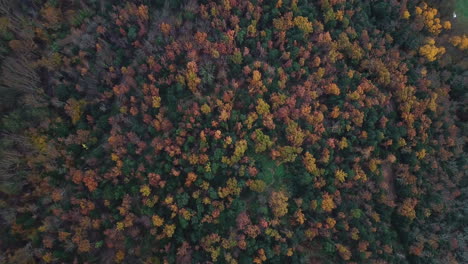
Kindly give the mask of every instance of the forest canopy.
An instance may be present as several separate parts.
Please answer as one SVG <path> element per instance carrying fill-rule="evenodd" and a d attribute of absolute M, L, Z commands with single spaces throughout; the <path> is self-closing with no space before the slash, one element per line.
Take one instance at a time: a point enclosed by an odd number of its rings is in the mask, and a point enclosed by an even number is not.
<path fill-rule="evenodd" d="M 373 0 L 157 0 L 109 1 L 99 0 L 0 0 L 0 263 L 279 263 L 468 263 L 467 151 L 468 11 L 465 1 Z"/>

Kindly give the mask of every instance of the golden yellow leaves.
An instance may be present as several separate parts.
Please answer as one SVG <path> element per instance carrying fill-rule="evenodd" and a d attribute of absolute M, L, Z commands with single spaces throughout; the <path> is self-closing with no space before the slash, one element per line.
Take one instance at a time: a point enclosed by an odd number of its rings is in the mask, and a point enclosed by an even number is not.
<path fill-rule="evenodd" d="M 343 138 L 338 142 L 338 146 L 340 150 L 347 148 L 349 145 L 347 139 L 345 137 L 341 137 Z"/>
<path fill-rule="evenodd" d="M 196 62 L 192 61 L 187 63 L 187 70 L 185 76 L 186 82 L 187 80 L 187 85 L 190 91 L 192 91 L 192 93 L 197 93 L 198 91 L 197 86 L 201 83 L 201 79 L 197 76 L 198 68 Z"/>
<path fill-rule="evenodd" d="M 265 102 L 262 98 L 259 98 L 257 101 L 257 103 L 256 110 L 259 115 L 266 115 L 270 113 L 270 108 L 269 104 Z"/>
<path fill-rule="evenodd" d="M 265 235 L 275 238 L 275 240 L 277 240 L 281 239 L 281 236 L 277 230 L 267 227 L 265 231 Z"/>
<path fill-rule="evenodd" d="M 305 220 L 305 216 L 301 209 L 299 209 L 295 212 L 294 217 L 295 221 L 300 225 L 304 224 Z"/>
<path fill-rule="evenodd" d="M 296 122 L 292 121 L 290 121 L 286 129 L 286 136 L 288 140 L 292 145 L 297 147 L 302 145 L 303 142 L 305 138 L 305 134 Z"/>
<path fill-rule="evenodd" d="M 468 36 L 466 35 L 462 35 L 464 36 L 454 36 L 450 38 L 450 43 L 454 46 L 463 51 L 468 49 Z"/>
<path fill-rule="evenodd" d="M 202 142 L 206 142 L 206 136 L 205 131 L 202 130 L 200 133 L 200 139 Z"/>
<path fill-rule="evenodd" d="M 42 256 L 42 259 L 45 263 L 49 263 L 53 261 L 53 258 L 52 253 L 48 252 Z"/>
<path fill-rule="evenodd" d="M 333 200 L 333 197 L 327 193 L 326 193 L 322 195 L 323 200 L 322 201 L 322 210 L 326 211 L 327 212 L 331 212 L 332 210 L 336 208 L 336 206 Z"/>
<path fill-rule="evenodd" d="M 208 197 L 204 197 L 206 198 L 203 198 L 203 202 L 202 200 L 203 204 L 208 205 L 212 204 L 211 203 L 211 201 Z"/>
<path fill-rule="evenodd" d="M 204 190 L 207 191 L 208 190 L 210 186 L 209 182 L 205 181 L 203 181 L 200 187 Z"/>
<path fill-rule="evenodd" d="M 313 27 L 312 22 L 309 21 L 307 17 L 306 17 L 299 16 L 294 18 L 294 25 L 296 26 L 306 34 L 314 32 L 313 31 Z"/>
<path fill-rule="evenodd" d="M 313 155 L 308 152 L 307 151 L 304 155 L 303 159 L 303 163 L 305 167 L 308 172 L 315 176 L 319 176 L 320 175 L 320 171 L 316 165 L 316 160 L 313 156 Z"/>
<path fill-rule="evenodd" d="M 437 56 L 443 55 L 445 52 L 445 48 L 443 47 L 436 47 L 435 45 L 435 41 L 433 38 L 429 38 L 426 40 L 426 44 L 424 46 L 420 47 L 419 51 L 420 55 L 424 57 L 429 61 L 431 62 L 436 60 Z"/>
<path fill-rule="evenodd" d="M 222 109 L 220 113 L 219 120 L 219 121 L 226 122 L 228 119 L 229 121 L 230 115 L 230 109 L 229 111 L 226 109 Z"/>
<path fill-rule="evenodd" d="M 362 65 L 364 67 L 374 74 L 378 75 L 377 76 L 376 80 L 378 84 L 384 85 L 388 85 L 390 82 L 391 74 L 389 70 L 387 65 L 380 59 L 374 59 L 367 59 L 363 60 Z M 368 87 L 373 85 L 366 83 L 368 84 L 363 85 Z"/>
<path fill-rule="evenodd" d="M 219 51 L 215 49 L 211 49 L 211 56 L 216 59 L 220 57 L 220 55 Z"/>
<path fill-rule="evenodd" d="M 355 42 L 351 43 L 348 36 L 349 35 L 344 32 L 342 32 L 339 36 L 337 43 L 333 43 L 332 45 L 332 49 L 331 53 L 336 53 L 335 56 L 337 56 L 341 57 L 343 55 L 339 55 L 336 51 L 337 50 L 341 51 L 348 57 L 354 60 L 360 61 L 363 58 L 364 54 L 364 50 Z"/>
<path fill-rule="evenodd" d="M 319 235 L 318 230 L 319 229 L 314 228 L 310 228 L 306 230 L 304 234 L 305 234 L 305 236 L 308 240 L 312 240 L 317 236 Z"/>
<path fill-rule="evenodd" d="M 412 220 L 416 218 L 416 215 L 415 208 L 418 203 L 418 200 L 413 198 L 406 198 L 403 203 L 398 210 L 398 212 L 399 214 L 408 218 L 411 220 Z"/>
<path fill-rule="evenodd" d="M 163 231 L 166 236 L 166 237 L 170 238 L 172 237 L 174 233 L 176 228 L 175 224 L 171 224 L 171 225 L 166 224 L 164 227 Z"/>
<path fill-rule="evenodd" d="M 115 253 L 115 258 L 114 258 L 117 263 L 121 263 L 124 259 L 125 258 L 125 254 L 123 250 L 118 250 L 116 254 Z"/>
<path fill-rule="evenodd" d="M 369 162 L 368 166 L 371 171 L 375 173 L 379 167 L 377 166 L 381 164 L 381 160 L 375 159 L 371 159 Z"/>
<path fill-rule="evenodd" d="M 345 19 L 344 14 L 344 10 L 338 10 L 337 12 L 336 10 L 335 16 L 336 20 L 341 21 L 343 21 L 344 17 Z"/>
<path fill-rule="evenodd" d="M 31 140 L 32 142 L 34 147 L 41 152 L 44 152 L 47 148 L 47 137 L 45 136 L 37 135 L 33 135 L 31 136 Z"/>
<path fill-rule="evenodd" d="M 202 113 L 206 115 L 210 113 L 211 111 L 211 109 L 209 105 L 205 103 L 205 104 L 202 105 L 201 108 Z"/>
<path fill-rule="evenodd" d="M 254 70 L 252 74 L 253 74 L 251 79 L 249 82 L 249 93 L 253 94 L 258 93 L 262 94 L 267 91 L 267 89 L 265 85 L 263 83 L 261 79 L 262 78 L 262 74 L 257 70 Z"/>
<path fill-rule="evenodd" d="M 437 13 L 438 15 L 438 10 L 434 8 L 428 7 L 428 5 L 427 4 L 423 2 L 421 6 L 417 6 L 415 10 L 417 15 L 417 16 L 422 18 L 427 29 L 427 30 L 435 35 L 437 35 L 441 32 L 442 28 L 441 22 L 440 18 L 436 18 Z M 445 28 L 446 27 L 451 27 L 451 25 L 449 26 L 448 24 L 444 23 Z"/>
<path fill-rule="evenodd" d="M 238 183 L 236 179 L 234 178 L 229 178 L 227 182 L 227 186 L 222 188 L 220 187 L 218 190 L 218 194 L 220 198 L 224 198 L 230 195 L 239 195 L 242 188 L 238 187 Z"/>
<path fill-rule="evenodd" d="M 407 10 L 406 9 L 403 13 L 402 17 L 404 18 L 402 19 L 409 19 L 410 17 L 410 12 Z"/>
<path fill-rule="evenodd" d="M 418 6 L 418 7 L 415 8 L 415 12 L 417 15 L 421 15 L 423 10 L 422 9 L 422 8 Z M 427 4 L 425 6 L 427 9 Z"/>
<path fill-rule="evenodd" d="M 151 191 L 150 187 L 148 185 L 144 185 L 140 187 L 140 192 L 143 196 L 148 197 L 150 195 Z"/>
<path fill-rule="evenodd" d="M 359 240 L 360 236 L 359 238 L 359 230 L 357 228 L 353 227 L 351 230 L 351 238 L 354 240 Z"/>
<path fill-rule="evenodd" d="M 236 142 L 235 146 L 234 155 L 231 157 L 230 158 L 225 156 L 222 157 L 222 162 L 227 164 L 231 166 L 238 162 L 242 158 L 244 154 L 247 149 L 247 141 L 245 140 L 240 140 Z"/>
<path fill-rule="evenodd" d="M 153 225 L 157 227 L 161 227 L 164 223 L 164 219 L 157 215 L 153 215 L 152 217 L 152 221 Z"/>
<path fill-rule="evenodd" d="M 159 108 L 161 105 L 161 97 L 157 96 L 152 96 L 152 104 L 153 108 Z"/>
<path fill-rule="evenodd" d="M 364 182 L 368 181 L 367 180 L 367 176 L 362 168 L 358 165 L 353 165 L 355 174 L 354 179 L 355 181 L 360 180 Z"/>
<path fill-rule="evenodd" d="M 360 99 L 361 95 L 358 91 L 353 91 L 355 92 L 349 93 L 348 92 L 347 97 L 352 100 L 356 100 L 356 101 Z"/>
<path fill-rule="evenodd" d="M 438 95 L 437 93 L 433 93 L 430 98 L 427 106 L 428 109 L 434 112 L 436 112 L 437 108 L 437 103 Z"/>
<path fill-rule="evenodd" d="M 125 226 L 123 222 L 117 222 L 116 226 L 116 230 L 120 231 L 124 229 Z"/>
<path fill-rule="evenodd" d="M 422 159 L 426 156 L 426 149 L 423 149 L 417 152 L 416 153 L 417 158 L 421 160 Z"/>
<path fill-rule="evenodd" d="M 164 203 L 168 205 L 171 205 L 173 203 L 174 199 L 172 195 L 168 195 L 164 200 Z"/>
<path fill-rule="evenodd" d="M 338 86 L 334 83 L 332 83 L 324 87 L 326 95 L 327 94 L 338 95 L 340 94 L 340 90 Z"/>
<path fill-rule="evenodd" d="M 448 30 L 451 29 L 452 26 L 450 21 L 444 21 L 442 25 L 444 29 Z"/>
<path fill-rule="evenodd" d="M 337 244 L 335 245 L 337 249 L 339 254 L 343 260 L 348 260 L 350 259 L 352 255 L 349 249 L 341 244 Z"/>
<path fill-rule="evenodd" d="M 159 196 L 155 195 L 151 196 L 153 197 L 148 197 L 147 199 L 143 199 L 143 204 L 151 208 L 155 206 L 154 205 L 159 201 Z"/>
<path fill-rule="evenodd" d="M 330 229 L 334 228 L 334 227 L 336 224 L 336 220 L 330 217 L 329 216 L 326 220 L 326 227 Z"/>
<path fill-rule="evenodd" d="M 188 221 L 189 220 L 193 217 L 194 213 L 184 208 L 181 208 L 179 211 L 179 215 L 183 218 Z"/>
<path fill-rule="evenodd" d="M 335 171 L 335 179 L 342 183 L 343 183 L 348 175 L 347 173 L 340 169 L 339 169 Z"/>
<path fill-rule="evenodd" d="M 188 158 L 189 163 L 192 165 L 194 165 L 198 163 L 198 156 L 195 154 L 190 154 Z"/>
<path fill-rule="evenodd" d="M 211 163 L 209 162 L 205 165 L 204 170 L 205 168 L 205 172 L 211 172 Z"/>
<path fill-rule="evenodd" d="M 275 19 L 273 19 L 273 25 L 277 30 L 282 31 L 286 31 L 293 27 L 294 25 L 293 21 L 292 20 L 293 13 L 291 12 L 287 12 L 283 17 Z"/>
<path fill-rule="evenodd" d="M 272 192 L 269 200 L 269 204 L 275 217 L 281 217 L 287 214 L 288 210 L 288 198 L 284 192 L 282 191 L 275 192 L 276 191 Z"/>
<path fill-rule="evenodd" d="M 274 161 L 275 160 L 277 159 L 279 163 L 292 162 L 296 160 L 298 154 L 299 154 L 304 150 L 300 147 L 286 146 L 281 146 L 274 150 L 272 151 L 271 155 Z"/>
<path fill-rule="evenodd" d="M 72 123 L 73 124 L 75 125 L 80 119 L 84 111 L 84 107 L 86 106 L 86 101 L 84 100 L 77 100 L 73 98 L 67 100 L 67 103 L 64 108 L 66 113 L 71 117 Z"/>
<path fill-rule="evenodd" d="M 186 83 L 184 75 L 180 74 L 179 73 L 176 77 L 177 83 L 182 84 L 180 85 L 185 85 Z"/>
<path fill-rule="evenodd" d="M 413 86 L 403 86 L 403 87 L 399 89 L 396 93 L 398 99 L 401 105 L 399 107 L 401 111 L 405 113 L 409 113 L 411 110 L 416 101 L 415 91 L 415 87 Z"/>
<path fill-rule="evenodd" d="M 253 124 L 258 118 L 258 116 L 256 112 L 250 112 L 247 117 L 247 118 L 244 122 L 248 129 L 251 129 L 253 125 Z"/>
<path fill-rule="evenodd" d="M 248 180 L 246 184 L 252 191 L 258 192 L 260 193 L 265 191 L 266 187 L 266 183 L 264 181 L 260 180 Z"/>
<path fill-rule="evenodd" d="M 247 28 L 247 30 L 248 36 L 253 37 L 255 37 L 257 32 L 256 26 L 257 28 L 257 22 L 256 20 L 252 20 L 252 22 Z"/>

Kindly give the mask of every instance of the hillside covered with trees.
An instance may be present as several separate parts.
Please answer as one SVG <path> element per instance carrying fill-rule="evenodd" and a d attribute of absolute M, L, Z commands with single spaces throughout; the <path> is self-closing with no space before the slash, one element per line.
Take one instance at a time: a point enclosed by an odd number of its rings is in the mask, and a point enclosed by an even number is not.
<path fill-rule="evenodd" d="M 417 264 L 468 263 L 468 206 L 467 151 L 468 15 L 464 1 L 374 0 L 120 0 L 0 0 L 0 263 L 225 263 L 230 264 L 261 263 L 412 263 Z"/>

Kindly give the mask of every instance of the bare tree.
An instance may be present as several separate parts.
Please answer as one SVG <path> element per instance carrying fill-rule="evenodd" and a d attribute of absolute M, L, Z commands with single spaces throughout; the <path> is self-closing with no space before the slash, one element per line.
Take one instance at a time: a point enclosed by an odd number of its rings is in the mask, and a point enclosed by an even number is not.
<path fill-rule="evenodd" d="M 39 77 L 33 68 L 30 62 L 23 56 L 16 58 L 10 57 L 6 58 L 1 67 L 1 71 L 2 77 L 0 85 L 0 89 L 11 89 L 15 91 L 24 92 L 31 92 L 36 93 L 38 90 Z"/>

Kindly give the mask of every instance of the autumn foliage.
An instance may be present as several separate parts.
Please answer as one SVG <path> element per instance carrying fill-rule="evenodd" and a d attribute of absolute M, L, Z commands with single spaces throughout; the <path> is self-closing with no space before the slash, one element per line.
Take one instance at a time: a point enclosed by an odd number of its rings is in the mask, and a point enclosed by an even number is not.
<path fill-rule="evenodd" d="M 2 105 L 0 144 L 0 263 L 416 263 L 467 263 L 464 213 L 466 209 L 465 101 L 467 34 L 448 8 L 424 1 L 261 0 L 187 1 L 44 1 L 0 1 L 0 42 Z"/>

